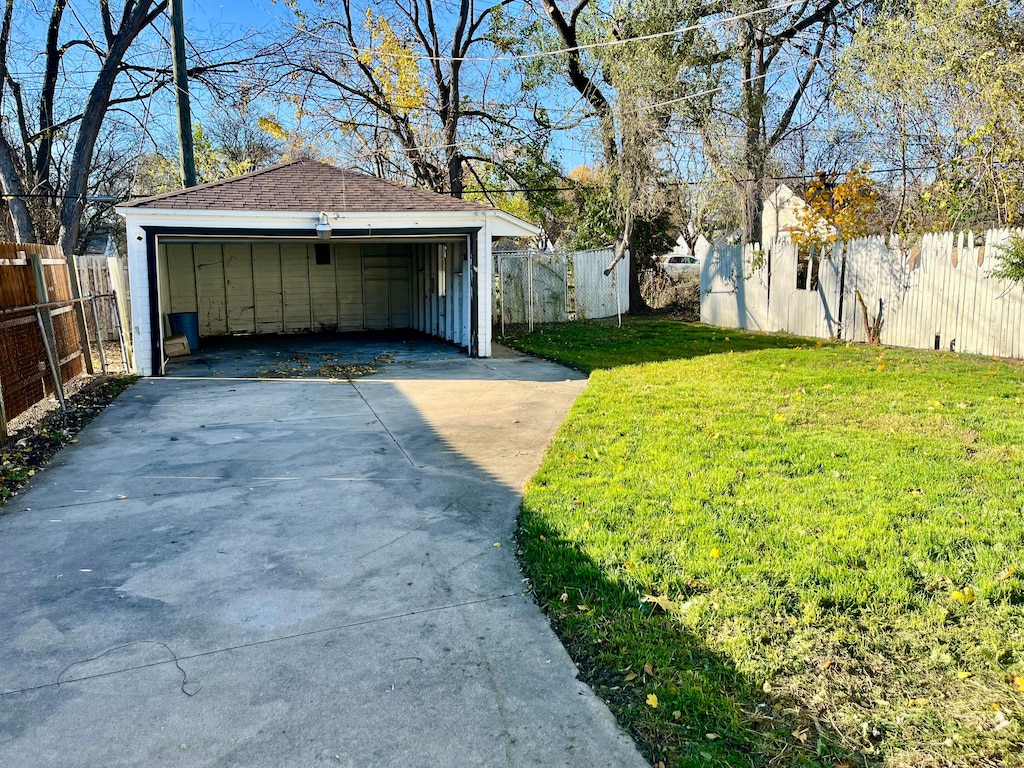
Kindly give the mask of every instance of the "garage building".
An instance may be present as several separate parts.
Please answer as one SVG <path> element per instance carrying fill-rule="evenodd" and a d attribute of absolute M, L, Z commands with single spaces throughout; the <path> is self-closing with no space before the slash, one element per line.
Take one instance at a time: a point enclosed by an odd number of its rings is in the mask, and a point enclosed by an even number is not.
<path fill-rule="evenodd" d="M 491 344 L 492 242 L 495 238 L 537 236 L 537 227 L 491 207 L 390 182 L 311 160 L 296 160 L 234 178 L 130 202 L 117 209 L 126 219 L 135 359 L 141 375 L 162 375 L 165 361 L 163 339 L 170 334 L 170 313 L 197 313 L 199 336 L 400 329 L 415 329 L 457 344 L 472 356 L 489 357 Z"/>

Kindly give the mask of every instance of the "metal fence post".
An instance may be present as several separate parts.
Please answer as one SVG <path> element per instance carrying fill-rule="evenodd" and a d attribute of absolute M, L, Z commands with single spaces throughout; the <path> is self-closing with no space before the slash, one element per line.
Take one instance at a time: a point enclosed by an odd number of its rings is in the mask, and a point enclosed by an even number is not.
<path fill-rule="evenodd" d="M 0 381 L 0 438 L 4 438 L 8 437 L 8 431 L 6 413 L 3 396 L 3 388 L 2 381 Z"/>
<path fill-rule="evenodd" d="M 42 311 L 37 305 L 35 312 L 51 375 L 62 411 L 67 412 L 63 389 L 63 384 L 59 365 L 55 352 L 55 344 L 52 336 L 48 334 L 43 319 Z"/>
<path fill-rule="evenodd" d="M 534 278 L 533 257 L 532 253 L 528 253 L 527 258 L 527 286 L 529 297 L 529 302 L 527 311 L 528 327 L 528 331 L 532 333 L 534 329 Z"/>
<path fill-rule="evenodd" d="M 104 343 L 100 333 L 99 318 L 95 302 L 95 296 L 91 295 L 89 300 L 94 321 L 94 328 L 98 349 L 102 373 L 105 377 L 108 373 L 104 349 Z"/>

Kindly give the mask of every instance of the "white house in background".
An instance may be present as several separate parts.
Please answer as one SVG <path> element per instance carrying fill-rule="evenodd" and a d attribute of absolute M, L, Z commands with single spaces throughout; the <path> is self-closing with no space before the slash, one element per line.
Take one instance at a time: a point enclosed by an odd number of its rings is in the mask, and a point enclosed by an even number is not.
<path fill-rule="evenodd" d="M 798 195 L 786 184 L 780 184 L 773 193 L 765 199 L 762 215 L 762 244 L 768 244 L 780 237 L 788 239 L 793 229 L 799 227 L 798 212 L 808 207 L 806 201 Z M 824 235 L 835 230 L 822 220 L 818 225 Z"/>
<path fill-rule="evenodd" d="M 199 335 L 266 334 L 329 330 L 413 329 L 451 341 L 473 356 L 487 357 L 491 354 L 492 239 L 504 237 L 537 237 L 539 228 L 495 208 L 389 182 L 310 160 L 297 160 L 229 179 L 131 202 L 116 208 L 126 219 L 135 359 L 141 375 L 161 375 L 164 367 L 163 339 L 170 334 L 169 313 L 197 313 Z"/>

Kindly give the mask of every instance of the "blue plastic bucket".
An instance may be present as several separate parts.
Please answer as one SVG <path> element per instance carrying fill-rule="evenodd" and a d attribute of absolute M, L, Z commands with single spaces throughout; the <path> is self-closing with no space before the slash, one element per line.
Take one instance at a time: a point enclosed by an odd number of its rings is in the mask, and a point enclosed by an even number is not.
<path fill-rule="evenodd" d="M 168 314 L 168 319 L 172 335 L 184 334 L 188 341 L 190 349 L 195 352 L 199 347 L 199 339 L 198 316 L 198 312 L 176 312 Z"/>

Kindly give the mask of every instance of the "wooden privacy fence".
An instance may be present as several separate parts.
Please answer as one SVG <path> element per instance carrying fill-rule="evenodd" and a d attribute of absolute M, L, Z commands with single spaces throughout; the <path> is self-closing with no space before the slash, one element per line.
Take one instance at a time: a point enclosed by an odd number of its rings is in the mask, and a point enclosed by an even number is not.
<path fill-rule="evenodd" d="M 93 371 L 88 328 L 98 328 L 98 303 L 112 303 L 113 295 L 86 299 L 73 298 L 67 263 L 61 250 L 55 246 L 0 243 L 0 437 L 6 436 L 8 422 L 48 397 L 56 396 L 63 408 L 65 386 L 84 373 Z M 108 365 L 102 342 L 98 347 L 99 359 L 105 373 Z M 122 339 L 120 356 L 126 360 Z"/>
<path fill-rule="evenodd" d="M 1000 229 L 980 234 L 951 232 L 926 235 L 918 244 L 888 243 L 881 236 L 837 244 L 825 252 L 800 254 L 788 240 L 777 241 L 763 251 L 751 246 L 717 246 L 709 252 L 701 267 L 701 321 L 712 325 L 770 331 L 785 331 L 799 335 L 853 341 L 867 340 L 863 312 L 856 297 L 859 290 L 872 320 L 881 312 L 881 342 L 888 345 L 1010 357 L 1024 357 L 1024 287 L 990 276 L 998 262 L 999 247 L 1020 231 Z"/>

